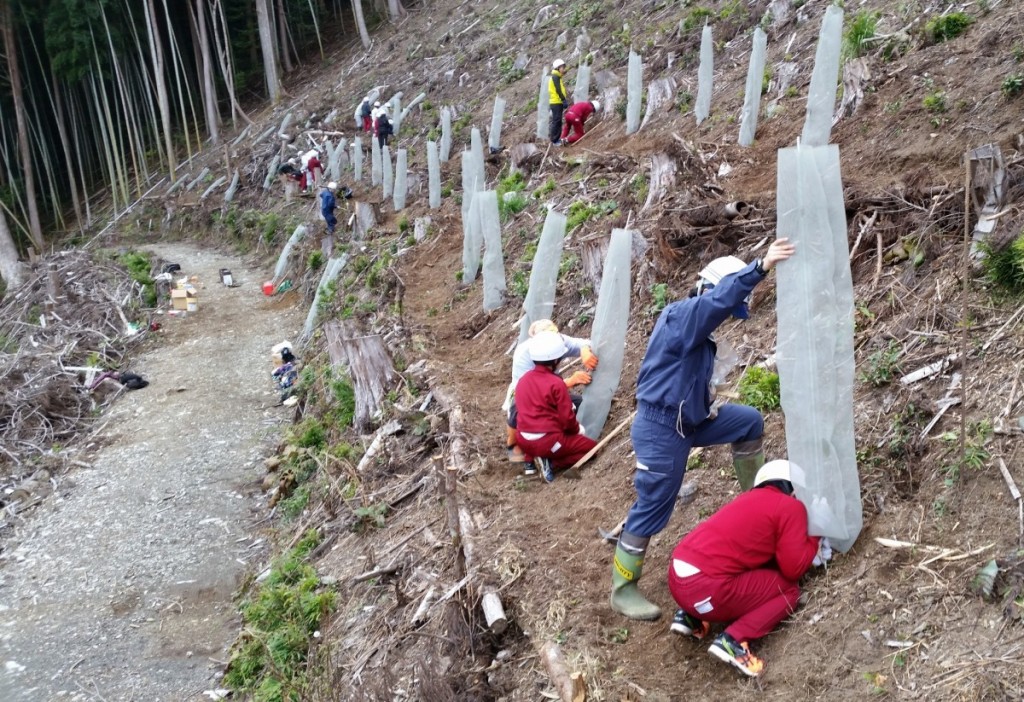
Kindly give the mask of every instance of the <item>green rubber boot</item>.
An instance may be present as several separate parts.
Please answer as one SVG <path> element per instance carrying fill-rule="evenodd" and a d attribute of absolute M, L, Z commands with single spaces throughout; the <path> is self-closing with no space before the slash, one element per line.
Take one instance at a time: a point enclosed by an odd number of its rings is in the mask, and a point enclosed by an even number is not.
<path fill-rule="evenodd" d="M 732 445 L 734 470 L 742 491 L 750 490 L 753 486 L 757 472 L 765 462 L 762 446 L 762 439 L 759 438 L 751 441 L 734 443 Z"/>
<path fill-rule="evenodd" d="M 612 566 L 612 589 L 610 597 L 610 604 L 613 610 L 631 619 L 640 620 L 657 620 L 661 615 L 661 610 L 657 605 L 647 600 L 638 589 L 637 582 L 642 575 L 644 556 L 649 538 L 637 537 L 623 531 L 616 548 Z"/>

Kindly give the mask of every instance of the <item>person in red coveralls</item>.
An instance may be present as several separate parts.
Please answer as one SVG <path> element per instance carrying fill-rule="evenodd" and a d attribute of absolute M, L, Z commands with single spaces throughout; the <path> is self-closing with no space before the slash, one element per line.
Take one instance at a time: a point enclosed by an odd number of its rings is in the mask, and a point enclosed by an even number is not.
<path fill-rule="evenodd" d="M 564 114 L 564 124 L 561 134 L 561 145 L 574 143 L 583 137 L 585 133 L 584 124 L 587 119 L 600 109 L 600 101 L 575 102 Z"/>
<path fill-rule="evenodd" d="M 529 342 L 529 355 L 535 366 L 519 379 L 515 389 L 515 399 L 517 410 L 516 442 L 528 460 L 538 459 L 544 480 L 550 483 L 554 478 L 553 468 L 569 468 L 596 445 L 595 441 L 584 435 L 584 429 L 577 421 L 572 401 L 564 380 L 555 372 L 559 363 L 569 350 L 558 332 L 546 331 L 537 334 Z"/>
<path fill-rule="evenodd" d="M 724 632 L 713 640 L 708 652 L 751 677 L 759 676 L 765 663 L 750 651 L 749 641 L 763 637 L 796 608 L 800 594 L 798 581 L 812 565 L 821 565 L 832 556 L 828 538 L 808 535 L 807 509 L 793 494 L 795 486 L 804 487 L 803 470 L 787 460 L 776 460 L 765 464 L 756 474 L 753 489 L 742 493 L 683 538 L 673 551 L 669 574 L 669 588 L 679 607 L 671 627 L 673 631 L 701 640 L 710 632 L 709 622 L 729 623 Z"/>

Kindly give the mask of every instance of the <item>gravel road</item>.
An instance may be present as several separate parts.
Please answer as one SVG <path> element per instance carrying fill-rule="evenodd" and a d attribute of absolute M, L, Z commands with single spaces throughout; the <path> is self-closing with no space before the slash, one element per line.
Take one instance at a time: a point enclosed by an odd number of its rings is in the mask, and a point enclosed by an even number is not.
<path fill-rule="evenodd" d="M 262 564 L 267 552 L 257 524 L 265 513 L 258 486 L 262 463 L 291 415 L 287 408 L 273 407 L 277 399 L 270 381 L 270 346 L 301 330 L 302 310 L 263 298 L 259 285 L 266 272 L 247 267 L 242 261 L 184 245 L 159 245 L 152 249 L 202 281 L 199 311 L 184 318 L 162 317 L 161 343 L 145 352 L 132 369 L 151 381 L 149 387 L 123 395 L 98 423 L 90 469 L 79 469 L 64 478 L 56 493 L 26 518 L 0 560 L 0 695 L 3 702 L 58 700 L 207 700 L 202 691 L 214 688 L 239 626 L 231 596 L 246 571 Z M 218 268 L 230 268 L 238 288 L 220 285 Z"/>

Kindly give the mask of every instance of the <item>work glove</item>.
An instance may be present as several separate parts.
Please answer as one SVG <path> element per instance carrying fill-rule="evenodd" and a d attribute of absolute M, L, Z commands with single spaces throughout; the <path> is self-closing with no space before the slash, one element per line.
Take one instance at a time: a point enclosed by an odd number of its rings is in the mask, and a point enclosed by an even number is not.
<path fill-rule="evenodd" d="M 584 346 L 581 350 L 581 358 L 582 364 L 587 370 L 591 371 L 595 370 L 598 365 L 598 359 L 589 346 Z"/>
<path fill-rule="evenodd" d="M 564 381 L 568 389 L 580 385 L 587 385 L 591 383 L 592 378 L 590 374 L 585 371 L 577 371 Z"/>
<path fill-rule="evenodd" d="M 819 567 L 831 560 L 833 553 L 828 537 L 820 537 L 818 550 L 812 561 L 812 566 Z"/>

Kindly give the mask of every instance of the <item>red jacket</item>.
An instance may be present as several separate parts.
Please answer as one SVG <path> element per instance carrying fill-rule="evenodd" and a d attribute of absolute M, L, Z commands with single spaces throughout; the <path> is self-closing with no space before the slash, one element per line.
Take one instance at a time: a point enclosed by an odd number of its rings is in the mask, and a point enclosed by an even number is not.
<path fill-rule="evenodd" d="M 518 415 L 517 428 L 520 433 L 552 433 L 577 434 L 579 429 L 568 390 L 563 379 L 544 365 L 537 365 L 521 377 L 516 386 L 514 398 Z"/>
<path fill-rule="evenodd" d="M 592 104 L 588 101 L 574 103 L 567 111 L 565 117 L 570 121 L 574 121 L 578 120 L 583 122 L 592 115 L 594 114 L 594 109 Z"/>
<path fill-rule="evenodd" d="M 672 556 L 693 565 L 711 578 L 727 578 L 748 571 L 764 567 L 773 561 L 784 577 L 795 582 L 808 570 L 818 549 L 819 537 L 809 536 L 806 509 L 800 501 L 770 485 L 742 493 L 684 537 L 674 550 Z"/>

